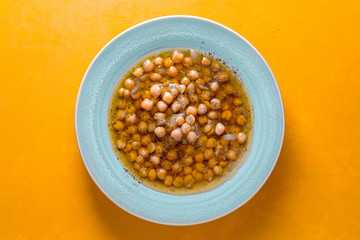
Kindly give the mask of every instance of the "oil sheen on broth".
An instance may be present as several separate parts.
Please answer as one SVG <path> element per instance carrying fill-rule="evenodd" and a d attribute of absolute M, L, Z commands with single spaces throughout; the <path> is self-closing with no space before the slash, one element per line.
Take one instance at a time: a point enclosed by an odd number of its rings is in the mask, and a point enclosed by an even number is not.
<path fill-rule="evenodd" d="M 188 49 L 174 49 L 155 53 L 139 62 L 124 76 L 115 90 L 110 107 L 109 116 L 109 128 L 115 153 L 126 169 L 135 179 L 151 188 L 168 193 L 179 194 L 197 193 L 208 190 L 220 184 L 230 177 L 243 161 L 251 138 L 252 128 L 252 111 L 249 99 L 239 77 L 228 67 L 223 62 L 208 54 Z"/>

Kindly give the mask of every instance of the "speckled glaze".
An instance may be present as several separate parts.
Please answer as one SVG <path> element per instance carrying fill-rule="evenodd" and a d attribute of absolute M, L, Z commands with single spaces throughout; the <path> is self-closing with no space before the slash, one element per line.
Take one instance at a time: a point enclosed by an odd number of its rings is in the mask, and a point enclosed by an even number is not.
<path fill-rule="evenodd" d="M 117 36 L 104 47 L 95 58 L 89 67 L 83 79 L 77 99 L 75 117 L 75 125 L 77 140 L 82 158 L 87 169 L 94 181 L 107 197 L 124 210 L 134 215 L 149 221 L 171 225 L 189 225 L 201 223 L 213 220 L 223 216 L 235 210 L 247 202 L 261 187 L 267 179 L 275 165 L 281 149 L 284 133 L 284 118 L 283 105 L 280 92 L 274 76 L 266 62 L 258 52 L 248 41 L 232 30 L 215 22 L 203 18 L 188 16 L 167 16 L 142 23 L 131 28 Z M 254 120 L 253 137 L 245 161 L 231 178 L 218 187 L 207 192 L 185 196 L 167 194 L 149 188 L 139 183 L 125 171 L 112 150 L 107 123 L 109 105 L 114 89 L 122 75 L 136 62 L 145 55 L 160 50 L 170 48 L 191 48 L 211 53 L 225 61 L 236 70 L 243 81 L 248 92 L 253 106 Z"/>

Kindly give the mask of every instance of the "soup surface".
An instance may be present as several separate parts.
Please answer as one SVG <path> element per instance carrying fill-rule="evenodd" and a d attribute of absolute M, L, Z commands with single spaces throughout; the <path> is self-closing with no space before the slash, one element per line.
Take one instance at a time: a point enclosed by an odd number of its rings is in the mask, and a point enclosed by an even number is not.
<path fill-rule="evenodd" d="M 126 74 L 117 87 L 112 100 L 109 113 L 109 127 L 115 152 L 127 171 L 140 182 L 157 190 L 173 193 L 192 193 L 206 190 L 219 184 L 227 179 L 234 170 L 240 165 L 247 150 L 252 127 L 252 114 L 249 100 L 239 78 L 232 70 L 219 60 L 207 54 L 192 50 L 177 49 L 160 52 L 148 57 L 137 64 Z"/>

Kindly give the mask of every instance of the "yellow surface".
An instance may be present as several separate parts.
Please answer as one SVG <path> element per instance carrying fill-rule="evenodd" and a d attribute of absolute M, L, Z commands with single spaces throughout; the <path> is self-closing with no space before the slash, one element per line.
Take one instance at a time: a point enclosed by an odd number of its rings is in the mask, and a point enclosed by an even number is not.
<path fill-rule="evenodd" d="M 127 1 L 113 0 L 91 1 L 2 0 L 0 10 L 0 192 L 0 239 L 174 239 L 356 239 L 360 239 L 360 159 L 359 154 L 360 138 L 360 1 L 264 1 L 216 1 L 210 0 Z M 201 225 L 186 227 L 170 227 L 147 222 L 130 215 L 117 207 L 104 196 L 91 180 L 81 160 L 76 144 L 74 128 L 74 113 L 76 97 L 81 80 L 92 59 L 105 44 L 122 31 L 145 20 L 171 14 L 184 14 L 201 16 L 217 21 L 237 31 L 251 42 L 262 54 L 268 62 L 277 78 L 284 100 L 286 116 L 286 133 L 282 152 L 277 165 L 268 181 L 256 196 L 243 207 L 221 219 Z"/>

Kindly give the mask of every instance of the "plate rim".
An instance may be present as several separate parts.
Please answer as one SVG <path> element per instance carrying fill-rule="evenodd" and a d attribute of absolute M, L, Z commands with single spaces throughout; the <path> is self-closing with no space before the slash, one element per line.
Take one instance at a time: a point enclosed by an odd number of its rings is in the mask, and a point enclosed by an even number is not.
<path fill-rule="evenodd" d="M 139 23 L 123 31 L 110 40 L 109 42 L 105 44 L 92 60 L 87 69 L 81 81 L 76 100 L 75 109 L 75 117 L 74 121 L 76 138 L 77 145 L 83 162 L 88 173 L 96 185 L 107 198 L 109 199 L 117 206 L 128 213 L 141 219 L 151 222 L 165 225 L 176 226 L 183 226 L 196 225 L 216 220 L 231 213 L 247 203 L 252 198 L 255 196 L 267 181 L 273 171 L 278 160 L 282 149 L 285 133 L 285 116 L 284 105 L 281 92 L 277 81 L 269 65 L 257 49 L 244 37 L 235 31 L 228 27 L 215 21 L 201 17 L 189 15 L 167 15 L 161 17 L 153 18 Z M 208 22 L 226 30 L 235 35 L 247 44 L 256 54 L 262 61 L 269 72 L 275 85 L 280 104 L 281 110 L 282 125 L 283 125 L 280 142 L 277 155 L 268 173 L 262 182 L 254 192 L 249 197 L 233 208 L 225 212 L 214 217 L 205 219 L 200 221 L 187 222 L 183 223 L 179 222 L 165 222 L 145 217 L 134 212 L 124 207 L 118 203 L 101 187 L 89 169 L 79 144 L 79 135 L 77 125 L 78 119 L 77 121 L 79 100 L 85 80 L 90 70 L 98 58 L 105 50 L 110 45 L 118 38 L 130 31 L 136 28 L 149 23 L 165 19 L 172 19 L 174 18 L 182 18 L 193 19 Z"/>

